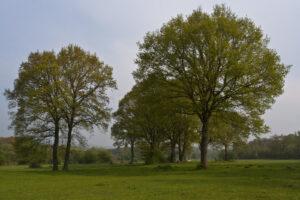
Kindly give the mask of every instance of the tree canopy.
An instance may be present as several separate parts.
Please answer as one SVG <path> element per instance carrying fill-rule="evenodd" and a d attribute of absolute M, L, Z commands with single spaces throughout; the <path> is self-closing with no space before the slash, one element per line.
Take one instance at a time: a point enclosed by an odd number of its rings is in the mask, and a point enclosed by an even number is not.
<path fill-rule="evenodd" d="M 186 18 L 180 15 L 172 19 L 159 30 L 154 32 L 148 32 L 143 41 L 139 45 L 139 50 L 136 62 L 139 67 L 134 74 L 137 81 L 146 79 L 149 74 L 154 73 L 161 73 L 165 78 L 166 82 L 170 84 L 177 93 L 177 96 L 186 98 L 191 102 L 194 111 L 198 116 L 201 121 L 201 164 L 205 169 L 207 166 L 207 160 L 206 156 L 209 139 L 209 122 L 213 113 L 222 111 L 238 112 L 248 116 L 262 115 L 274 102 L 276 97 L 283 92 L 284 79 L 288 71 L 288 67 L 281 63 L 279 55 L 272 49 L 268 47 L 269 38 L 265 37 L 261 29 L 254 24 L 249 18 L 239 18 L 229 9 L 222 5 L 217 5 L 211 14 L 205 13 L 200 9 L 196 10 Z"/>

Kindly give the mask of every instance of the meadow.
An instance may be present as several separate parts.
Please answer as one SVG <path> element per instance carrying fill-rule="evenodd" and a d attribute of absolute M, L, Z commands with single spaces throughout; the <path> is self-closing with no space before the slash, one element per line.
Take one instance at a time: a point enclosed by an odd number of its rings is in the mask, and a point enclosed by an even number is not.
<path fill-rule="evenodd" d="M 70 165 L 70 172 L 52 172 L 49 166 L 45 166 L 39 169 L 30 169 L 26 166 L 4 166 L 0 167 L 0 200 L 13 200 L 17 199 L 28 200 L 103 200 L 120 199 L 124 200 L 147 199 L 165 200 L 194 199 L 202 199 L 233 200 L 241 199 L 246 200 L 261 199 L 280 200 L 284 199 L 291 200 L 296 200 L 300 199 L 300 161 L 292 160 L 242 160 L 244 161 L 222 162 L 210 162 L 210 167 L 206 170 L 202 170 L 196 169 L 197 163 L 149 165 L 99 165 L 95 164 L 91 165 Z"/>

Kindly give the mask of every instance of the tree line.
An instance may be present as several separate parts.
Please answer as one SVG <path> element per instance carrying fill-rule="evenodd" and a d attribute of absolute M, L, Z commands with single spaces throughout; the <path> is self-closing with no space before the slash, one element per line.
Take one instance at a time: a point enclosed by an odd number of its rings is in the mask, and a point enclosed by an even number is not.
<path fill-rule="evenodd" d="M 168 149 L 170 162 L 183 161 L 192 144 L 198 143 L 201 154 L 200 162 L 203 169 L 207 168 L 207 156 L 208 146 L 216 144 L 224 146 L 225 153 L 235 144 L 246 141 L 250 134 L 257 135 L 267 132 L 268 128 L 261 117 L 272 105 L 276 97 L 283 93 L 284 80 L 289 70 L 289 66 L 284 65 L 276 51 L 268 47 L 269 39 L 263 34 L 262 29 L 247 17 L 240 18 L 224 5 L 217 5 L 210 14 L 198 9 L 186 17 L 179 15 L 163 25 L 159 30 L 147 33 L 142 41 L 137 44 L 139 48 L 135 62 L 138 68 L 132 73 L 136 83 L 131 90 L 120 100 L 118 109 L 113 113 L 114 123 L 110 129 L 116 146 L 131 146 L 131 163 L 133 163 L 136 149 L 141 152 L 146 163 L 151 163 L 161 160 L 163 149 Z M 77 46 L 70 45 L 61 49 L 59 53 L 48 51 L 31 53 L 26 61 L 22 63 L 13 89 L 5 92 L 11 110 L 12 124 L 16 136 L 30 135 L 40 141 L 51 137 L 53 170 L 58 170 L 57 152 L 60 138 L 63 134 L 67 138 L 63 169 L 68 170 L 72 142 L 82 140 L 81 129 L 91 130 L 96 127 L 107 129 L 110 117 L 109 99 L 106 93 L 107 89 L 116 89 L 116 83 L 112 75 L 112 67 L 104 64 L 97 56 L 86 51 Z"/>
<path fill-rule="evenodd" d="M 276 136 L 273 136 L 269 138 L 258 138 L 252 141 L 245 145 L 236 146 L 233 150 L 234 157 L 240 159 L 300 159 L 300 131 L 292 134 Z"/>

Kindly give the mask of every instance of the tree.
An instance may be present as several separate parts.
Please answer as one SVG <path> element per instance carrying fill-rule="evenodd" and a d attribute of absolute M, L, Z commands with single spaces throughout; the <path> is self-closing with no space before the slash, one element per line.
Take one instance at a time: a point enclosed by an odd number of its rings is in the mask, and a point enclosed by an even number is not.
<path fill-rule="evenodd" d="M 38 138 L 41 141 L 49 137 L 53 138 L 52 155 L 52 167 L 53 171 L 58 170 L 58 151 L 59 139 L 60 123 L 62 116 L 62 104 L 60 96 L 59 86 L 61 83 L 61 73 L 54 52 L 45 51 L 41 52 L 31 53 L 26 62 L 22 63 L 19 72 L 18 77 L 15 81 L 13 90 L 6 90 L 5 94 L 9 102 L 9 107 L 11 111 L 12 122 L 11 126 L 14 130 L 16 136 L 21 136 L 26 135 Z"/>
<path fill-rule="evenodd" d="M 143 42 L 139 44 L 139 48 L 138 57 L 136 61 L 139 67 L 134 73 L 135 79 L 139 81 L 146 79 L 148 74 L 155 73 L 163 74 L 167 83 L 176 91 L 178 97 L 185 98 L 191 102 L 194 111 L 200 119 L 201 130 L 200 132 L 201 166 L 207 169 L 207 151 L 209 140 L 209 124 L 213 114 L 222 111 L 239 112 L 248 116 L 261 115 L 274 103 L 276 97 L 283 93 L 284 79 L 288 71 L 288 67 L 282 64 L 278 55 L 274 50 L 268 48 L 268 38 L 264 37 L 262 30 L 258 27 L 248 18 L 239 18 L 223 5 L 216 6 L 211 14 L 204 13 L 200 9 L 196 10 L 188 17 L 177 16 L 164 25 L 161 29 L 155 32 L 147 33 Z"/>
<path fill-rule="evenodd" d="M 264 125 L 264 121 L 258 116 L 255 118 L 251 118 L 242 115 L 236 112 L 225 112 L 221 113 L 215 114 L 212 118 L 210 122 L 211 129 L 210 130 L 210 139 L 214 145 L 224 145 L 224 159 L 225 161 L 229 160 L 228 153 L 229 147 L 233 145 L 238 145 L 242 143 L 246 143 L 250 135 L 258 136 L 260 134 L 268 132 L 268 127 Z"/>
<path fill-rule="evenodd" d="M 178 146 L 178 157 L 180 162 L 186 161 L 187 158 L 186 157 L 188 152 L 191 151 L 191 146 L 192 144 L 197 142 L 198 141 L 197 137 L 199 128 L 199 120 L 194 116 L 193 115 L 181 114 L 181 118 L 178 129 L 179 133 L 178 142 L 177 140 Z"/>
<path fill-rule="evenodd" d="M 135 107 L 135 104 L 134 99 L 131 98 L 131 93 L 126 94 L 124 98 L 120 100 L 118 110 L 114 113 L 114 117 L 116 121 L 113 125 L 111 129 L 111 134 L 115 142 L 118 146 L 122 145 L 127 146 L 129 143 L 130 147 L 130 154 L 131 152 L 130 164 L 133 164 L 135 157 L 135 150 L 134 152 L 136 142 L 140 135 L 136 120 L 134 111 Z"/>
<path fill-rule="evenodd" d="M 128 143 L 131 147 L 131 162 L 133 161 L 134 153 L 134 147 L 136 143 L 141 148 L 145 158 L 146 163 L 150 163 L 162 160 L 162 148 L 165 147 L 169 148 L 169 162 L 176 162 L 176 146 L 178 145 L 180 155 L 179 157 L 182 162 L 186 151 L 191 144 L 196 127 L 192 116 L 185 114 L 186 108 L 186 102 L 173 98 L 172 93 L 161 80 L 159 74 L 153 74 L 146 79 L 136 84 L 130 92 L 125 95 L 123 99 L 119 103 L 119 108 L 114 114 L 115 120 L 116 120 L 112 128 L 112 135 L 117 144 L 127 146 Z"/>
<path fill-rule="evenodd" d="M 116 83 L 112 76 L 112 69 L 110 66 L 106 65 L 95 55 L 85 51 L 78 46 L 70 45 L 65 48 L 62 48 L 57 57 L 58 64 L 61 68 L 62 73 L 62 85 L 59 87 L 64 106 L 62 111 L 64 120 L 67 126 L 68 131 L 67 136 L 67 144 L 65 153 L 65 157 L 63 169 L 68 171 L 68 166 L 70 155 L 71 144 L 74 128 L 80 128 L 90 129 L 96 127 L 107 128 L 107 124 L 110 118 L 110 110 L 108 106 L 109 99 L 106 93 L 107 90 L 116 88 Z"/>
<path fill-rule="evenodd" d="M 257 138 L 243 145 L 235 146 L 234 150 L 235 150 L 238 158 L 241 159 L 300 159 L 300 131 L 294 133 L 282 135 L 275 135 L 269 138 Z"/>

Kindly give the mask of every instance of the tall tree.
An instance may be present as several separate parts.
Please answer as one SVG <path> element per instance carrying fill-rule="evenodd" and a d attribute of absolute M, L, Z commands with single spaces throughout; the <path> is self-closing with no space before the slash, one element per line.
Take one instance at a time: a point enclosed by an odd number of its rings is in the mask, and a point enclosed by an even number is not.
<path fill-rule="evenodd" d="M 186 18 L 179 15 L 168 22 L 159 30 L 155 32 L 148 33 L 145 37 L 143 42 L 139 44 L 139 48 L 138 57 L 136 61 L 139 67 L 134 74 L 137 81 L 145 79 L 149 73 L 156 72 L 164 75 L 166 80 L 177 92 L 180 97 L 184 97 L 192 103 L 195 112 L 198 116 L 201 122 L 200 140 L 201 156 L 201 164 L 203 168 L 207 168 L 207 151 L 209 140 L 209 123 L 213 113 L 221 111 L 234 111 L 243 113 L 246 115 L 262 115 L 274 102 L 276 97 L 283 92 L 284 79 L 288 71 L 288 67 L 282 64 L 278 55 L 274 50 L 268 48 L 268 38 L 264 37 L 262 30 L 258 27 L 249 18 L 239 18 L 229 9 L 223 5 L 216 6 L 211 14 L 207 14 L 199 9 L 194 11 L 191 15 Z"/>
<path fill-rule="evenodd" d="M 6 90 L 5 94 L 9 102 L 9 106 L 11 111 L 12 123 L 11 125 L 14 129 L 16 137 L 17 136 L 27 135 L 40 138 L 41 140 L 49 137 L 53 137 L 52 167 L 53 171 L 58 170 L 58 151 L 59 139 L 60 123 L 62 116 L 62 102 L 60 97 L 58 88 L 61 83 L 61 72 L 56 59 L 54 52 L 46 52 L 38 52 L 30 54 L 27 61 L 21 64 L 19 71 L 18 77 L 15 81 L 13 90 Z"/>
<path fill-rule="evenodd" d="M 90 129 L 96 127 L 107 128 L 107 123 L 110 118 L 110 110 L 108 106 L 109 99 L 107 95 L 107 90 L 116 88 L 116 83 L 112 76 L 112 68 L 101 61 L 99 59 L 96 55 L 85 51 L 78 46 L 70 45 L 61 50 L 57 56 L 58 64 L 61 68 L 62 74 L 62 81 L 63 83 L 60 87 L 61 93 L 60 93 L 64 101 L 63 114 L 63 118 L 67 126 L 68 131 L 67 136 L 67 142 L 63 170 L 68 170 L 68 166 L 70 155 L 70 151 L 74 128 L 81 128 Z"/>

